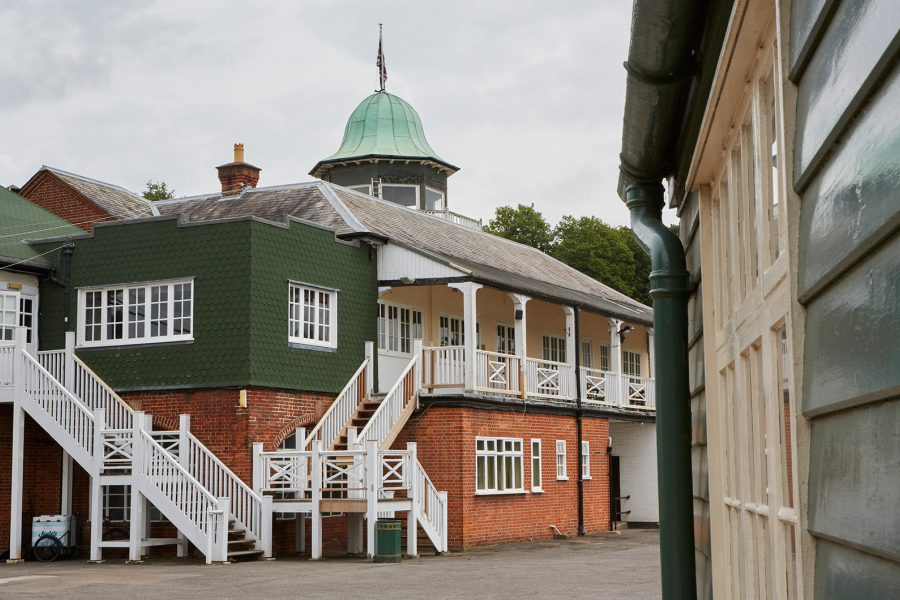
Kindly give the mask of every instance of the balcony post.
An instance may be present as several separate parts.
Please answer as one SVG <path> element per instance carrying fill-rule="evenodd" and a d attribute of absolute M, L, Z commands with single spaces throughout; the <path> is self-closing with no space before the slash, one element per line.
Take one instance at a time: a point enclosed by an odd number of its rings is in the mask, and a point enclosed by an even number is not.
<path fill-rule="evenodd" d="M 447 284 L 452 288 L 460 290 L 463 294 L 464 308 L 463 312 L 464 322 L 464 370 L 465 392 L 474 393 L 476 385 L 476 320 L 477 314 L 476 293 L 483 285 L 468 281 L 467 282 Z"/>
<path fill-rule="evenodd" d="M 648 342 L 649 368 L 648 378 L 655 378 L 655 363 L 654 340 L 654 330 L 651 328 L 647 328 Z"/>
<path fill-rule="evenodd" d="M 622 375 L 622 360 L 621 343 L 619 338 L 618 331 L 622 324 L 622 320 L 612 319 L 608 319 L 610 340 L 609 363 L 609 371 L 613 374 L 613 378 L 615 382 L 613 386 L 615 396 L 614 397 L 615 405 L 622 406 L 624 402 L 624 394 L 625 390 Z M 607 394 L 609 394 L 609 385 L 607 385 Z"/>
<path fill-rule="evenodd" d="M 526 304 L 531 298 L 522 294 L 508 293 L 508 296 L 513 300 L 514 308 L 514 325 L 515 336 L 514 353 L 519 359 L 519 370 L 518 374 L 508 373 L 511 383 L 514 376 L 518 378 L 520 392 L 523 399 L 527 397 L 527 392 L 526 388 L 527 384 L 526 368 L 527 346 L 527 317 Z M 521 310 L 521 318 L 518 317 Z"/>
<path fill-rule="evenodd" d="M 575 370 L 577 367 L 577 337 L 576 318 L 575 308 L 570 306 L 561 306 L 565 316 L 566 364 L 572 367 L 572 372 L 571 378 L 567 378 L 564 388 L 562 380 L 560 382 L 561 394 L 570 398 L 578 397 L 574 389 Z M 570 393 L 562 394 L 564 389 Z"/>

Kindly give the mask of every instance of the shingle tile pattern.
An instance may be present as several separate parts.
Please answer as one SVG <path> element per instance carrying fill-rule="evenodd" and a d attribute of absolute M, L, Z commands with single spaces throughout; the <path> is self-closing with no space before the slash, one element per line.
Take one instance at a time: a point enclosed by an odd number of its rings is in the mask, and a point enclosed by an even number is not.
<path fill-rule="evenodd" d="M 66 236 L 84 234 L 82 230 L 57 216 L 41 208 L 24 198 L 0 186 L 0 240 L 0 262 L 9 263 L 23 260 L 38 266 L 50 265 L 57 258 L 52 252 L 41 256 L 44 251 L 24 243 L 23 240 Z M 59 242 L 52 247 L 59 247 Z"/>
<path fill-rule="evenodd" d="M 103 210 L 116 219 L 127 219 L 153 216 L 151 203 L 145 199 L 121 187 L 53 168 L 45 166 L 41 169 L 51 172 L 77 191 L 93 202 Z"/>

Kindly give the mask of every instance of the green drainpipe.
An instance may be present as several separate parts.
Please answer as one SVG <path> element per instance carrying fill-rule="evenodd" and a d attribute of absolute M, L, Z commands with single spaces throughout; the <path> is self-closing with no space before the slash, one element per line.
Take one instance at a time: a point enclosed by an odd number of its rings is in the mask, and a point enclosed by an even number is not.
<path fill-rule="evenodd" d="M 638 243 L 651 258 L 650 295 L 653 299 L 656 369 L 657 461 L 658 479 L 662 589 L 663 600 L 695 600 L 697 596 L 693 528 L 693 506 L 691 452 L 691 416 L 688 374 L 688 333 L 687 300 L 692 288 L 691 276 L 686 267 L 684 248 L 677 236 L 662 223 L 662 210 L 665 204 L 662 185 L 657 181 L 640 181 L 629 186 L 626 191 L 626 204 L 630 211 L 633 233 Z"/>

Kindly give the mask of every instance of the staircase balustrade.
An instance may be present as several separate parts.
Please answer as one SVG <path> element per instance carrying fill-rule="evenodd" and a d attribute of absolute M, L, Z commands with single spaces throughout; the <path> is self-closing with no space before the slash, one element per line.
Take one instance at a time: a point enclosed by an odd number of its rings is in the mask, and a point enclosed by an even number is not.
<path fill-rule="evenodd" d="M 50 351 L 38 351 L 36 357 L 37 361 L 56 379 L 60 382 L 65 382 L 65 374 L 66 350 L 52 350 Z"/>
<path fill-rule="evenodd" d="M 438 552 L 446 552 L 448 545 L 447 535 L 448 515 L 448 504 L 447 493 L 437 491 L 421 464 L 416 460 L 415 465 L 415 472 L 416 482 L 414 488 L 417 494 L 420 513 L 419 520 Z"/>
<path fill-rule="evenodd" d="M 303 494 L 310 490 L 310 462 L 312 453 L 307 451 L 285 450 L 280 450 L 273 452 L 260 452 L 254 464 L 254 469 L 259 469 L 262 474 L 258 492 L 271 491 L 287 493 L 298 493 Z"/>
<path fill-rule="evenodd" d="M 109 386 L 93 373 L 78 357 L 73 355 L 74 381 L 74 394 L 87 406 L 92 409 L 99 408 L 104 409 L 107 425 L 113 429 L 132 429 L 133 409 L 118 396 Z"/>
<path fill-rule="evenodd" d="M 379 448 L 385 442 L 411 402 L 416 400 L 421 380 L 421 352 L 415 351 L 409 363 L 367 423 L 358 436 L 358 441 L 375 441 Z M 416 344 L 420 344 L 420 340 L 416 340 Z"/>
<path fill-rule="evenodd" d="M 367 357 L 347 384 L 328 409 L 316 426 L 302 443 L 301 449 L 306 451 L 314 440 L 323 442 L 325 448 L 331 447 L 359 405 L 368 394 L 367 373 L 371 359 Z"/>
<path fill-rule="evenodd" d="M 16 347 L 14 346 L 0 346 L 0 386 L 5 387 L 14 385 L 14 363 Z"/>
<path fill-rule="evenodd" d="M 107 473 L 111 471 L 123 471 L 132 469 L 133 457 L 133 445 L 134 439 L 133 430 L 119 430 L 103 429 L 101 433 L 103 444 L 103 453 L 101 469 L 101 473 Z"/>

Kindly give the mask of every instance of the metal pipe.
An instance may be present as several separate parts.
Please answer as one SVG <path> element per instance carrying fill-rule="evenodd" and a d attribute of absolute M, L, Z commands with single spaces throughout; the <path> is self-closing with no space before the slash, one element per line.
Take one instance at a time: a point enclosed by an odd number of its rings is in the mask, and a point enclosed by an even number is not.
<path fill-rule="evenodd" d="M 657 460 L 660 528 L 660 546 L 663 599 L 694 600 L 696 596 L 691 455 L 691 421 L 688 367 L 688 331 L 687 300 L 692 288 L 691 276 L 686 268 L 684 249 L 678 237 L 662 223 L 662 209 L 665 205 L 662 184 L 644 181 L 628 186 L 626 193 L 626 204 L 630 210 L 633 233 L 638 243 L 651 258 L 650 295 L 653 299 L 656 367 Z"/>
<path fill-rule="evenodd" d="M 579 459 L 578 464 L 577 489 L 578 495 L 578 527 L 577 532 L 579 536 L 585 536 L 584 523 L 584 503 L 582 463 L 584 459 L 582 455 L 583 425 L 582 390 L 580 378 L 580 336 L 579 309 L 576 305 L 574 309 L 575 362 L 576 404 L 576 417 L 577 439 L 578 455 Z"/>
<path fill-rule="evenodd" d="M 62 251 L 66 258 L 66 273 L 64 283 L 65 287 L 64 300 L 64 332 L 69 332 L 70 296 L 71 290 L 70 285 L 72 257 L 74 253 L 74 244 L 70 243 L 63 246 L 63 250 Z"/>

